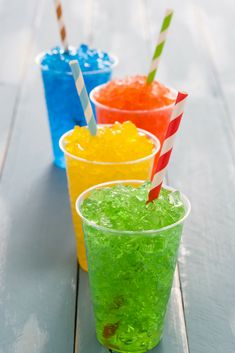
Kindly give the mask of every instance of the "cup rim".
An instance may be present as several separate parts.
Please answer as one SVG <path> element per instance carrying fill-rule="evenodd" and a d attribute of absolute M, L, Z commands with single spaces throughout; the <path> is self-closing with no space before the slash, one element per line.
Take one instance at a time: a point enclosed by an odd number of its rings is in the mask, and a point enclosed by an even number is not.
<path fill-rule="evenodd" d="M 161 233 L 183 223 L 187 218 L 191 210 L 191 206 L 190 202 L 186 196 L 181 192 L 180 193 L 182 199 L 185 207 L 186 207 L 186 211 L 183 217 L 176 222 L 156 230 L 136 230 L 132 231 L 128 230 L 124 230 L 110 229 L 110 228 L 98 225 L 84 217 L 81 211 L 80 206 L 84 196 L 93 190 L 98 188 L 102 188 L 103 186 L 114 185 L 122 183 L 123 185 L 124 183 L 131 184 L 129 183 L 143 184 L 146 180 L 120 180 L 116 181 L 110 181 L 95 185 L 87 189 L 80 194 L 75 202 L 75 206 L 77 214 L 81 217 L 82 221 L 91 226 L 99 230 L 115 234 L 123 234 L 128 235 L 141 234 L 148 235 Z M 162 186 L 168 190 L 174 191 L 178 190 L 165 184 Z"/>
<path fill-rule="evenodd" d="M 148 137 L 153 141 L 154 145 L 154 151 L 150 154 L 144 157 L 133 160 L 128 161 L 112 162 L 104 161 L 106 162 L 100 161 L 96 161 L 90 160 L 76 156 L 69 152 L 65 150 L 63 141 L 66 136 L 70 134 L 73 130 L 73 128 L 62 135 L 59 141 L 59 146 L 65 155 L 72 157 L 72 158 L 82 162 L 99 165 L 129 165 L 142 162 L 146 160 L 150 159 L 155 156 L 156 156 L 160 149 L 161 145 L 159 140 L 156 136 L 149 132 L 143 129 L 137 128 L 138 132 Z M 97 124 L 97 128 L 104 126 L 111 126 L 114 124 Z"/>
<path fill-rule="evenodd" d="M 171 103 L 171 104 L 156 108 L 149 109 L 145 109 L 141 110 L 140 109 L 132 110 L 122 109 L 118 108 L 110 107 L 97 101 L 93 95 L 108 83 L 112 81 L 109 81 L 109 82 L 101 84 L 93 88 L 89 94 L 89 97 L 92 102 L 94 105 L 103 109 L 115 112 L 130 113 L 139 114 L 143 114 L 156 112 L 163 111 L 167 109 L 175 107 L 174 106 L 175 102 Z M 177 90 L 173 88 L 169 87 L 166 88 L 168 88 L 175 93 L 176 97 L 177 95 Z"/>
<path fill-rule="evenodd" d="M 99 69 L 90 71 L 82 71 L 83 75 L 83 76 L 87 76 L 97 74 L 102 74 L 106 72 L 110 72 L 113 68 L 117 66 L 119 62 L 119 60 L 116 55 L 115 55 L 111 53 L 109 55 L 113 62 L 109 67 L 103 69 Z M 70 71 L 65 71 L 49 69 L 46 65 L 41 64 L 41 60 L 43 57 L 47 52 L 48 51 L 43 51 L 39 53 L 38 53 L 35 58 L 35 63 L 44 71 L 50 71 L 56 74 L 60 74 L 62 73 L 67 75 L 72 76 L 72 72 Z M 68 47 L 74 49 L 76 48 L 72 46 L 71 46 Z"/>

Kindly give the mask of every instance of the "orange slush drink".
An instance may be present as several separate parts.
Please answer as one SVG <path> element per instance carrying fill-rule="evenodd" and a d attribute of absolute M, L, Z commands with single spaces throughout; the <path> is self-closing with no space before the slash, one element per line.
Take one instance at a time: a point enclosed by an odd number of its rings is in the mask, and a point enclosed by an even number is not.
<path fill-rule="evenodd" d="M 65 155 L 66 167 L 72 214 L 73 222 L 75 230 L 78 261 L 83 270 L 87 270 L 86 256 L 81 221 L 75 209 L 75 203 L 78 196 L 85 190 L 93 185 L 112 180 L 123 180 L 130 179 L 145 180 L 150 178 L 152 166 L 155 158 L 160 149 L 160 144 L 157 138 L 153 135 L 136 127 L 132 122 L 126 122 L 122 124 L 116 123 L 113 125 L 98 125 L 98 131 L 96 136 L 91 136 L 87 127 L 76 127 L 61 137 L 60 146 Z"/>
<path fill-rule="evenodd" d="M 91 91 L 90 97 L 95 106 L 98 123 L 114 123 L 115 121 L 122 122 L 129 120 L 133 122 L 138 127 L 147 130 L 159 138 L 161 145 L 164 139 L 169 122 L 170 117 L 176 97 L 176 91 L 165 86 L 158 81 L 154 81 L 150 84 L 146 84 L 146 76 L 131 76 L 126 78 L 113 80 L 106 84 L 98 86 Z"/>

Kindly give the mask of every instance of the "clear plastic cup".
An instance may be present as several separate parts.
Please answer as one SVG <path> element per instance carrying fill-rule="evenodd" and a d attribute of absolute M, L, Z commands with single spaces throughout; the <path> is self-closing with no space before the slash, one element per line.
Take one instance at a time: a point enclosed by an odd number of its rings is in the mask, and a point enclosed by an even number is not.
<path fill-rule="evenodd" d="M 125 121 L 131 121 L 138 127 L 150 132 L 156 136 L 160 141 L 161 145 L 162 145 L 169 123 L 170 118 L 174 105 L 174 103 L 157 108 L 145 110 L 129 110 L 113 108 L 100 103 L 95 99 L 95 93 L 99 91 L 105 84 L 103 84 L 94 88 L 90 93 L 90 98 L 95 107 L 96 115 L 98 123 L 112 124 L 116 121 L 122 123 Z M 176 97 L 176 91 L 172 88 L 171 90 Z"/>
<path fill-rule="evenodd" d="M 116 180 L 130 178 L 150 180 L 154 160 L 160 149 L 160 144 L 158 139 L 153 135 L 141 129 L 138 129 L 140 135 L 145 135 L 152 140 L 155 147 L 153 152 L 149 155 L 140 159 L 123 162 L 102 162 L 87 160 L 68 153 L 65 148 L 64 141 L 67 135 L 71 133 L 71 130 L 62 136 L 59 143 L 61 149 L 65 155 L 67 177 L 73 222 L 75 231 L 77 252 L 78 261 L 83 270 L 87 271 L 87 267 L 85 247 L 84 239 L 82 229 L 81 221 L 75 209 L 75 203 L 78 196 L 86 189 L 96 184 L 111 180 Z"/>
<path fill-rule="evenodd" d="M 101 344 L 117 352 L 129 352 L 142 353 L 151 349 L 157 345 L 162 337 L 165 315 L 171 290 L 183 225 L 190 212 L 190 204 L 187 198 L 181 194 L 185 209 L 185 215 L 178 221 L 161 229 L 141 231 L 122 231 L 108 228 L 104 226 L 98 226 L 84 217 L 80 206 L 93 190 L 111 186 L 120 183 L 127 185 L 140 186 L 144 181 L 136 180 L 109 182 L 94 186 L 81 194 L 77 200 L 76 207 L 78 214 L 82 219 L 88 258 L 89 279 L 95 316 L 97 338 Z M 173 189 L 165 186 L 164 188 Z"/>
<path fill-rule="evenodd" d="M 63 168 L 65 167 L 65 163 L 63 154 L 59 147 L 59 139 L 63 134 L 74 127 L 75 125 L 82 126 L 86 125 L 86 122 L 81 104 L 76 89 L 73 77 L 71 71 L 60 71 L 49 69 L 47 65 L 40 64 L 46 52 L 38 54 L 36 61 L 41 70 L 48 115 L 54 158 L 54 163 L 58 166 Z M 89 71 L 83 72 L 84 80 L 88 94 L 96 86 L 109 81 L 112 76 L 113 68 L 117 65 L 118 61 L 116 57 L 110 55 L 114 62 L 110 67 L 102 70 Z"/>

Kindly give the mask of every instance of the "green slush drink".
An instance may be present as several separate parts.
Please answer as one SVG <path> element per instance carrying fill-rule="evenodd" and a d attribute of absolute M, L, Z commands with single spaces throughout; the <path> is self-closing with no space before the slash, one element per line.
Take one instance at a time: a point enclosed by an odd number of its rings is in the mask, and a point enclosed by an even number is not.
<path fill-rule="evenodd" d="M 82 219 L 88 258 L 88 264 L 89 278 L 96 323 L 97 338 L 101 344 L 118 352 L 129 352 L 142 353 L 151 349 L 159 343 L 162 335 L 165 315 L 170 294 L 184 220 L 189 215 L 190 205 L 187 199 L 177 191 L 169 188 L 162 188 L 159 198 L 152 203 L 146 204 L 150 183 L 144 183 L 140 181 L 122 181 L 101 184 L 89 189 L 82 194 L 77 201 L 77 210 Z"/>

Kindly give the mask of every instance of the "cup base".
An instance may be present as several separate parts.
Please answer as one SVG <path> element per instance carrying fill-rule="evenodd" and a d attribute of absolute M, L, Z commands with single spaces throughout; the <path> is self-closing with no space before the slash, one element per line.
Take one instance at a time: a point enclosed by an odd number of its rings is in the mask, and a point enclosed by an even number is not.
<path fill-rule="evenodd" d="M 156 342 L 158 343 L 154 343 L 154 345 L 149 348 L 147 349 L 149 350 L 131 350 L 131 351 L 124 349 L 126 350 L 120 350 L 109 345 L 105 345 L 101 342 L 98 340 L 100 344 L 104 346 L 104 347 L 109 349 L 112 353 L 146 353 L 153 349 L 159 345 L 162 339 L 162 335 L 161 335 L 158 341 Z"/>

